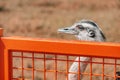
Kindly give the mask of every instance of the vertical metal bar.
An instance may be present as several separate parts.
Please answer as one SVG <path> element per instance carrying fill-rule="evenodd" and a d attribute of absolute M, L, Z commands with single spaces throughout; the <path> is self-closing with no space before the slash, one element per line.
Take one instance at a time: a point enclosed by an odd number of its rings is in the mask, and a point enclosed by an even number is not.
<path fill-rule="evenodd" d="M 116 69 L 117 59 L 115 59 L 114 70 L 114 80 L 116 80 L 117 76 L 116 78 Z"/>
<path fill-rule="evenodd" d="M 22 80 L 24 80 L 24 65 L 23 56 L 23 52 L 21 52 L 22 64 Z"/>
<path fill-rule="evenodd" d="M 67 54 L 67 60 L 66 69 L 66 73 L 67 75 L 66 80 L 68 80 L 69 68 L 69 56 Z"/>
<path fill-rule="evenodd" d="M 90 57 L 90 80 L 92 80 L 92 57 Z"/>
<path fill-rule="evenodd" d="M 4 64 L 5 68 L 5 72 L 4 77 L 5 75 L 5 80 L 12 80 L 13 76 L 13 73 L 12 64 L 13 66 L 12 61 L 12 52 L 7 49 L 3 52 L 5 52 L 4 55 L 5 66 Z"/>
<path fill-rule="evenodd" d="M 34 80 L 34 53 L 32 53 L 32 80 Z"/>
<path fill-rule="evenodd" d="M 55 55 L 55 80 L 57 80 L 57 55 Z"/>
<path fill-rule="evenodd" d="M 5 49 L 3 42 L 1 40 L 1 36 L 0 37 L 0 80 L 4 80 L 4 76 L 5 78 L 4 73 L 5 68 L 4 63 L 5 65 L 4 58 L 4 47 Z M 3 33 L 1 32 L 0 34 L 0 35 Z M 1 31 L 1 29 L 0 30 Z"/>
<path fill-rule="evenodd" d="M 8 51 L 9 58 L 8 62 L 9 60 L 9 68 L 10 80 L 12 80 L 13 76 L 13 59 L 12 55 L 13 55 L 12 51 Z"/>
<path fill-rule="evenodd" d="M 104 57 L 102 60 L 102 80 L 104 80 Z"/>
<path fill-rule="evenodd" d="M 80 66 L 80 58 L 79 56 L 78 65 L 78 80 L 80 80 L 80 71 L 81 73 Z"/>
<path fill-rule="evenodd" d="M 44 52 L 44 80 L 46 80 L 46 57 Z"/>

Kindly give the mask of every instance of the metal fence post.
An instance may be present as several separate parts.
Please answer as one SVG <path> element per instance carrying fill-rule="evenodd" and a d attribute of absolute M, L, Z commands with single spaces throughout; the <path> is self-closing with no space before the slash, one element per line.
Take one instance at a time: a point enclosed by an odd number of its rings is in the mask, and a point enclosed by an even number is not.
<path fill-rule="evenodd" d="M 1 40 L 2 34 L 3 36 L 3 30 L 4 29 L 0 28 L 0 80 L 4 80 L 4 46 Z"/>

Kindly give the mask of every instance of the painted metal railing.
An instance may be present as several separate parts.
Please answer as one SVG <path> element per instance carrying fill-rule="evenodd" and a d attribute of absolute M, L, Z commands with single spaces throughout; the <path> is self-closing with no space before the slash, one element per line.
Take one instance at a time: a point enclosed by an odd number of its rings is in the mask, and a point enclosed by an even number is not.
<path fill-rule="evenodd" d="M 62 40 L 46 39 L 37 39 L 21 37 L 3 37 L 3 31 L 4 30 L 0 29 L 0 66 L 1 64 L 0 71 L 0 80 L 68 80 L 68 74 L 70 73 L 74 74 L 83 75 L 83 80 L 115 80 L 120 77 L 116 75 L 116 72 L 120 71 L 120 44 L 118 43 L 111 43 L 93 42 L 73 41 Z M 80 63 L 84 63 L 88 64 L 86 71 L 82 73 L 80 72 L 69 72 L 69 69 L 73 62 L 75 62 L 75 60 L 74 59 L 79 56 L 87 57 L 91 58 L 90 61 L 76 61 L 76 62 Z M 80 77 L 79 80 L 81 80 Z"/>

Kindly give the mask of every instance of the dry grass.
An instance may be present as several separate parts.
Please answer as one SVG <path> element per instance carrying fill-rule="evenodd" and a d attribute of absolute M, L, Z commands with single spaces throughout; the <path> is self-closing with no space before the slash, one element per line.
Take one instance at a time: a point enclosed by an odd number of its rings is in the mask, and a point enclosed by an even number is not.
<path fill-rule="evenodd" d="M 98 23 L 99 26 L 101 27 L 105 34 L 107 38 L 107 41 L 114 42 L 120 42 L 120 0 L 77 0 L 14 0 L 16 1 L 8 0 L 0 0 L 0 27 L 4 28 L 5 32 L 4 35 L 7 36 L 20 36 L 45 38 L 70 39 L 76 39 L 70 35 L 63 35 L 57 34 L 57 29 L 61 27 L 68 26 L 72 25 L 73 23 L 82 19 L 91 19 Z M 95 65 L 95 67 L 95 71 L 99 72 L 99 71 L 96 67 L 98 67 L 98 65 Z M 41 80 L 38 76 L 36 80 Z M 50 62 L 49 66 L 52 68 L 51 66 L 52 63 Z M 30 66 L 29 63 L 25 63 L 28 65 Z M 107 71 L 110 72 L 110 70 Z"/>
<path fill-rule="evenodd" d="M 103 30 L 106 36 L 108 41 L 116 42 L 120 42 L 120 37 L 119 39 L 120 33 L 120 28 L 119 30 L 120 20 L 120 1 L 118 0 L 112 0 L 108 1 L 106 0 L 100 1 L 94 0 L 88 1 L 90 0 L 73 0 L 75 1 L 69 0 L 50 0 L 52 1 L 46 0 L 47 1 L 41 0 L 40 1 L 38 0 L 34 1 L 30 0 L 17 0 L 13 2 L 14 1 L 6 0 L 1 0 L 0 7 L 0 26 L 4 28 L 5 30 L 5 36 L 22 36 L 46 38 L 58 38 L 71 39 L 75 39 L 72 37 L 67 35 L 63 35 L 57 34 L 57 29 L 64 26 L 69 26 L 75 22 L 80 20 L 83 19 L 91 19 L 97 22 L 99 25 Z"/>

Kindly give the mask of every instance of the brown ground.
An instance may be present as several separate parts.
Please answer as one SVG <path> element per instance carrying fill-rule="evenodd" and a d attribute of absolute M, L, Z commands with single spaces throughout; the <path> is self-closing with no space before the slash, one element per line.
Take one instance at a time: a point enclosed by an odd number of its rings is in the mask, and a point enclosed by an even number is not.
<path fill-rule="evenodd" d="M 74 39 L 74 38 L 68 35 L 63 35 L 57 34 L 57 29 L 64 26 L 68 26 L 79 20 L 84 19 L 91 19 L 98 23 L 98 24 L 103 30 L 106 36 L 108 41 L 116 42 L 120 42 L 120 31 L 119 27 L 120 23 L 120 0 L 77 0 L 34 0 L 14 0 L 16 1 L 8 0 L 0 0 L 0 26 L 4 28 L 5 32 L 5 36 L 26 36 L 30 37 L 49 38 L 59 38 L 70 39 Z"/>
<path fill-rule="evenodd" d="M 23 36 L 28 37 L 47 38 L 54 38 L 61 39 L 59 38 L 66 39 L 74 39 L 76 38 L 69 36 L 71 35 L 66 35 L 58 34 L 57 31 L 58 28 L 71 25 L 71 24 L 82 19 L 91 19 L 98 23 L 99 26 L 101 27 L 105 34 L 107 38 L 107 41 L 114 42 L 120 42 L 120 0 L 0 0 L 0 27 L 4 28 L 4 36 Z"/>

